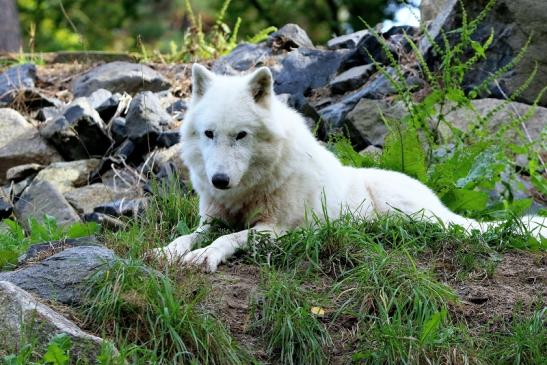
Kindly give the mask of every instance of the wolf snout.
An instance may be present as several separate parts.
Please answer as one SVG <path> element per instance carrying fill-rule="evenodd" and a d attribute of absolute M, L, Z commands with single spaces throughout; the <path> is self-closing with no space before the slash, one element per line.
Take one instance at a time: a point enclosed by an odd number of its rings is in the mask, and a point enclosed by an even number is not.
<path fill-rule="evenodd" d="M 229 187 L 230 179 L 228 175 L 221 173 L 216 173 L 212 178 L 212 185 L 218 189 L 228 189 Z"/>

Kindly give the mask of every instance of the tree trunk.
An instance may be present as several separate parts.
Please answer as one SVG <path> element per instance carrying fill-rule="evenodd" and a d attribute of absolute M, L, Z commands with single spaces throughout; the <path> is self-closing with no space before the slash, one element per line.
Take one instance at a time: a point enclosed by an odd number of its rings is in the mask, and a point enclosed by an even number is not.
<path fill-rule="evenodd" d="M 0 52 L 4 51 L 13 52 L 19 51 L 21 44 L 21 33 L 18 13 L 16 4 L 16 0 L 0 0 Z"/>

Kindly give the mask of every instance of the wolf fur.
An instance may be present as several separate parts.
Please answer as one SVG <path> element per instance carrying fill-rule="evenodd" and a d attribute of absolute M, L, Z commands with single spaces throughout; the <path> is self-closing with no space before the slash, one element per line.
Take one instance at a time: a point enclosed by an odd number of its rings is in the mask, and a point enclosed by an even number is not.
<path fill-rule="evenodd" d="M 199 195 L 200 225 L 195 232 L 178 238 L 165 247 L 154 251 L 154 255 L 166 255 L 168 259 L 203 266 L 212 272 L 239 248 L 245 245 L 251 232 L 264 232 L 277 235 L 304 224 L 307 211 L 314 211 L 319 216 L 338 217 L 341 211 L 348 210 L 366 219 L 372 218 L 376 215 L 398 212 L 409 214 L 420 212 L 422 219 L 462 226 L 467 229 L 485 230 L 489 225 L 456 214 L 447 209 L 430 189 L 420 182 L 401 173 L 373 168 L 355 168 L 343 166 L 336 157 L 316 140 L 299 114 L 277 99 L 273 91 L 273 78 L 268 68 L 260 68 L 250 74 L 242 76 L 225 76 L 215 75 L 202 66 L 194 63 L 192 76 L 193 90 L 191 103 L 180 132 L 182 158 L 189 171 L 193 187 Z M 192 250 L 194 244 L 211 226 L 207 223 L 212 219 L 219 219 L 233 225 L 244 225 L 252 228 L 219 237 L 208 247 Z M 540 218 L 535 217 L 527 220 L 538 236 L 547 232 L 539 223 Z"/>

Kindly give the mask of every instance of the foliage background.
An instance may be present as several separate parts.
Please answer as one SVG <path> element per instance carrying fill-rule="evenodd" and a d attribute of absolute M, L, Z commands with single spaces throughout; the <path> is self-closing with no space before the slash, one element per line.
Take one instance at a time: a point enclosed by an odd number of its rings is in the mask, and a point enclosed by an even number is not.
<path fill-rule="evenodd" d="M 183 0 L 17 0 L 25 49 L 38 51 L 83 50 L 133 51 L 139 49 L 141 43 L 162 51 L 168 51 L 172 42 L 180 43 L 190 24 L 190 18 Z M 392 19 L 400 4 L 397 0 L 231 0 L 224 22 L 233 27 L 239 16 L 242 20 L 240 31 L 241 39 L 246 39 L 269 26 L 279 27 L 289 22 L 296 23 L 306 30 L 314 42 L 323 43 L 334 34 L 343 34 L 363 28 L 362 18 L 370 24 L 376 24 L 385 19 Z M 216 18 L 225 0 L 191 0 L 190 4 L 195 14 L 201 14 L 205 32 L 213 26 Z M 413 0 L 409 2 L 415 5 L 420 1 Z"/>

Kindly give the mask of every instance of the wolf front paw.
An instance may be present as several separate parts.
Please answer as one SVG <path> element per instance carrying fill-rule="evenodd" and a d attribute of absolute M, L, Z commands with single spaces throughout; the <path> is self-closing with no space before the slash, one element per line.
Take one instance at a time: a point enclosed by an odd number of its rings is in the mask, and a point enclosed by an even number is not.
<path fill-rule="evenodd" d="M 145 256 L 146 258 L 164 259 L 171 263 L 177 260 L 184 255 L 190 251 L 192 244 L 192 239 L 191 235 L 188 235 L 179 237 L 173 241 L 168 245 L 164 247 L 153 249 L 147 252 Z"/>
<path fill-rule="evenodd" d="M 182 262 L 186 264 L 191 265 L 200 266 L 208 272 L 215 272 L 218 266 L 222 261 L 223 257 L 219 250 L 213 247 L 209 246 L 191 251 L 185 254 L 182 258 Z"/>

